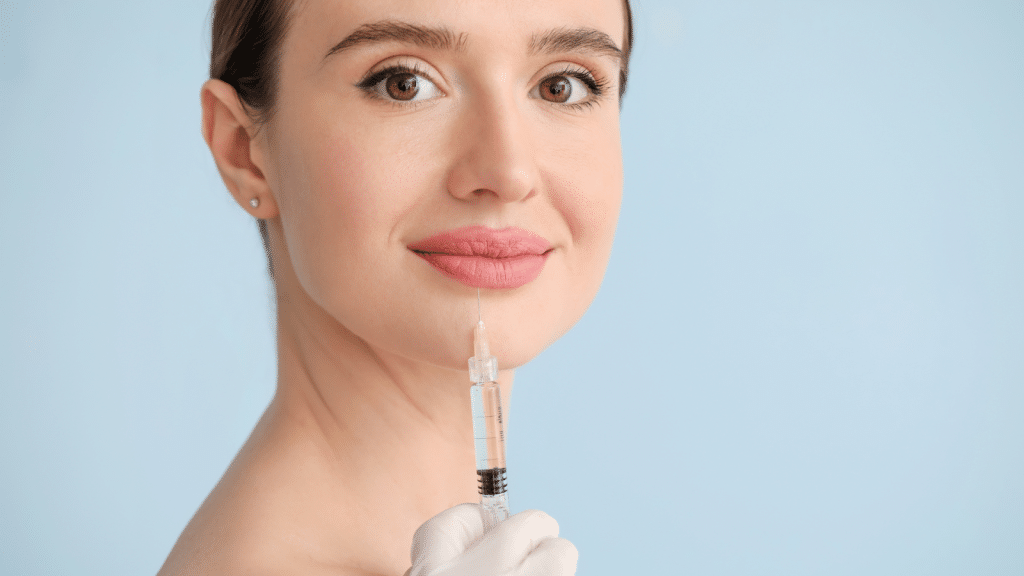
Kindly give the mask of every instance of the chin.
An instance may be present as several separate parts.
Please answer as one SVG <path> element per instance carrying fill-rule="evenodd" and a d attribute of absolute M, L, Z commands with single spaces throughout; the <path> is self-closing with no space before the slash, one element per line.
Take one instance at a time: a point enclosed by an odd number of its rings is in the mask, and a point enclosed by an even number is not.
<path fill-rule="evenodd" d="M 518 315 L 504 325 L 484 320 L 488 330 L 491 352 L 498 359 L 499 370 L 517 368 L 528 363 L 568 332 L 582 315 L 582 311 L 570 318 L 548 313 L 538 313 L 534 315 Z"/>

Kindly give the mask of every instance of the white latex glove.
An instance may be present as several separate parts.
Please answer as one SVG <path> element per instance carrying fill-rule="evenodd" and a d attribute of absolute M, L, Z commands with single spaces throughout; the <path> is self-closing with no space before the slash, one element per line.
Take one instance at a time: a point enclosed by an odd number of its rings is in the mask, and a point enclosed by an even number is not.
<path fill-rule="evenodd" d="M 466 503 L 451 508 L 426 521 L 415 533 L 411 551 L 412 567 L 405 575 L 411 576 L 571 576 L 575 574 L 578 557 L 578 552 L 568 540 L 557 537 L 559 529 L 556 520 L 541 511 L 529 510 L 513 515 L 484 535 L 479 505 Z"/>

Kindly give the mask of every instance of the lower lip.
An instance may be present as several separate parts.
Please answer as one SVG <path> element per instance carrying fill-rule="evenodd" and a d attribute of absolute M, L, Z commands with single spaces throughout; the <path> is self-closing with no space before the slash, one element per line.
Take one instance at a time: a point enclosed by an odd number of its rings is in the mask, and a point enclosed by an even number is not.
<path fill-rule="evenodd" d="M 492 258 L 481 256 L 470 256 L 435 253 L 426 253 L 416 252 L 416 254 L 425 260 L 444 275 L 471 287 L 493 289 L 511 289 L 520 287 L 536 279 L 542 271 L 548 253 L 541 255 L 525 255 L 508 258 Z"/>

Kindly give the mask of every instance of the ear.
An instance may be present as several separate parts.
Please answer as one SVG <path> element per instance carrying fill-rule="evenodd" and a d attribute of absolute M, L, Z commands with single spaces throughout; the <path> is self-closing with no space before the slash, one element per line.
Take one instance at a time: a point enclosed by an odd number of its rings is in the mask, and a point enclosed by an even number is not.
<path fill-rule="evenodd" d="M 233 87 L 218 79 L 210 79 L 204 83 L 201 90 L 202 113 L 202 132 L 224 182 L 238 204 L 255 217 L 261 219 L 270 219 L 279 216 L 278 206 L 265 176 L 264 160 L 255 137 L 256 127 L 244 110 Z M 254 207 L 251 202 L 254 198 L 258 200 L 258 206 Z"/>

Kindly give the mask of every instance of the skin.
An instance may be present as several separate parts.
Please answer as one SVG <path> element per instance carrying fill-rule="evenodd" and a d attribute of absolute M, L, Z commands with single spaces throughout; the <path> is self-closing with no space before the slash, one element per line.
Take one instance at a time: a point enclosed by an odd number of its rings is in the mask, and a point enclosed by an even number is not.
<path fill-rule="evenodd" d="M 498 364 L 507 415 L 514 368 L 527 362 L 569 329 L 582 316 L 598 290 L 610 253 L 622 192 L 617 60 L 582 50 L 529 55 L 530 37 L 561 27 L 590 27 L 604 32 L 622 47 L 624 16 L 619 0 L 365 0 L 304 0 L 293 7 L 292 22 L 282 46 L 275 113 L 267 125 L 254 125 L 227 84 L 212 79 L 202 87 L 203 133 L 226 185 L 240 206 L 268 224 L 277 295 L 279 376 L 276 395 L 245 445 L 176 543 L 160 574 L 402 574 L 409 568 L 412 533 L 428 518 L 461 502 L 478 502 L 466 365 L 477 315 L 477 290 L 445 277 L 406 247 L 413 242 L 459 226 L 520 227 L 546 238 L 554 247 L 539 278 L 519 289 L 481 291 L 483 315 Z M 464 38 L 464 50 L 438 49 L 397 42 L 360 45 L 325 58 L 326 52 L 360 25 L 384 20 L 444 27 Z M 437 91 L 420 81 L 420 101 L 409 103 L 370 97 L 357 84 L 372 72 L 396 63 L 415 66 Z M 537 85 L 568 68 L 589 71 L 608 82 L 603 95 L 581 109 L 544 99 Z M 575 84 L 574 98 L 587 93 L 583 84 Z"/>

